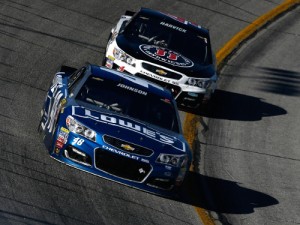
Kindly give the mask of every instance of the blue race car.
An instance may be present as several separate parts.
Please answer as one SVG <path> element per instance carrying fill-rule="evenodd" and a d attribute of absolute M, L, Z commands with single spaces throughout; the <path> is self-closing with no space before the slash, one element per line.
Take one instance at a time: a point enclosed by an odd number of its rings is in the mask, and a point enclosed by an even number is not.
<path fill-rule="evenodd" d="M 51 157 L 70 166 L 102 177 L 120 183 L 146 191 L 161 195 L 168 195 L 175 192 L 182 183 L 186 173 L 189 169 L 192 157 L 190 149 L 182 134 L 181 126 L 175 101 L 170 91 L 146 80 L 109 69 L 89 64 L 77 70 L 69 67 L 63 66 L 55 76 L 51 86 L 48 91 L 43 108 L 39 131 L 42 135 L 44 143 Z"/>

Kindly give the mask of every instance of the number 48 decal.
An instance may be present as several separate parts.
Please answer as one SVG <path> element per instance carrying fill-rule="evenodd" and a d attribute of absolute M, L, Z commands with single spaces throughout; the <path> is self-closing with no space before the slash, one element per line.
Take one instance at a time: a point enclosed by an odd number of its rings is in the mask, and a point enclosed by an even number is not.
<path fill-rule="evenodd" d="M 77 144 L 78 145 L 80 146 L 81 145 L 84 143 L 84 139 L 78 138 L 79 137 L 75 138 L 74 137 L 72 144 L 73 145 Z"/>

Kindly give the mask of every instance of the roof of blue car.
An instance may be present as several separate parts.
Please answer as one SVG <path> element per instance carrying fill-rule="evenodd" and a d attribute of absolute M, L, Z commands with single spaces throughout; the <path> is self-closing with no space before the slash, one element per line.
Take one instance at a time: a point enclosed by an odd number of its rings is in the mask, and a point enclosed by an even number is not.
<path fill-rule="evenodd" d="M 171 92 L 168 90 L 154 83 L 150 82 L 146 80 L 129 74 L 120 72 L 112 69 L 109 69 L 105 67 L 101 67 L 97 65 L 90 65 L 91 67 L 91 71 L 94 76 L 104 77 L 108 77 L 113 80 L 123 80 L 124 83 L 125 81 L 127 85 L 130 85 L 134 87 L 138 87 L 140 89 L 160 96 L 166 98 L 170 99 L 173 98 Z"/>

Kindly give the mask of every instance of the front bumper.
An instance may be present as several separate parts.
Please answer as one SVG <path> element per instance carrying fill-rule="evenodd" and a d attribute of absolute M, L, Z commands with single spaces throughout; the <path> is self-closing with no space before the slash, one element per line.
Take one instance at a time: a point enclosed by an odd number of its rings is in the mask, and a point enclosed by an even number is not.
<path fill-rule="evenodd" d="M 181 105 L 191 107 L 197 107 L 199 104 L 208 102 L 216 88 L 216 82 L 212 82 L 209 88 L 202 88 L 186 84 L 188 77 L 175 71 L 153 64 L 152 67 L 157 67 L 157 68 L 172 74 L 177 79 L 172 79 L 164 75 L 160 75 L 149 70 L 145 69 L 145 64 L 150 65 L 149 63 L 141 60 L 136 60 L 136 65 L 133 67 L 124 62 L 117 59 L 111 56 L 107 56 L 103 63 L 106 67 L 131 74 L 145 79 L 157 84 L 171 91 L 173 95 L 176 100 L 178 105 Z"/>
<path fill-rule="evenodd" d="M 154 155 L 150 157 L 137 156 L 115 148 L 99 141 L 96 143 L 76 134 L 69 132 L 65 141 L 63 143 L 59 138 L 59 133 L 56 137 L 50 150 L 49 153 L 51 157 L 70 166 L 78 169 L 124 185 L 132 187 L 159 195 L 172 197 L 176 194 L 179 187 L 176 184 L 176 179 L 179 173 L 179 168 L 168 166 L 161 164 L 155 163 L 154 158 L 158 156 Z M 57 133 L 61 132 L 61 128 L 59 128 Z M 79 137 L 81 142 L 76 141 Z"/>

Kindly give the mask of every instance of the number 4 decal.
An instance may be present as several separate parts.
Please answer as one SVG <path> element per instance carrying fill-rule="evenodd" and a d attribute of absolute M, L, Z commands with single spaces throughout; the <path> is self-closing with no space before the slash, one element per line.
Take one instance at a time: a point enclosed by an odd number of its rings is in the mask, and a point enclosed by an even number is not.
<path fill-rule="evenodd" d="M 84 139 L 83 139 L 76 137 L 78 138 L 74 138 L 72 144 L 73 145 L 77 144 L 77 145 L 81 146 L 84 142 Z"/>

